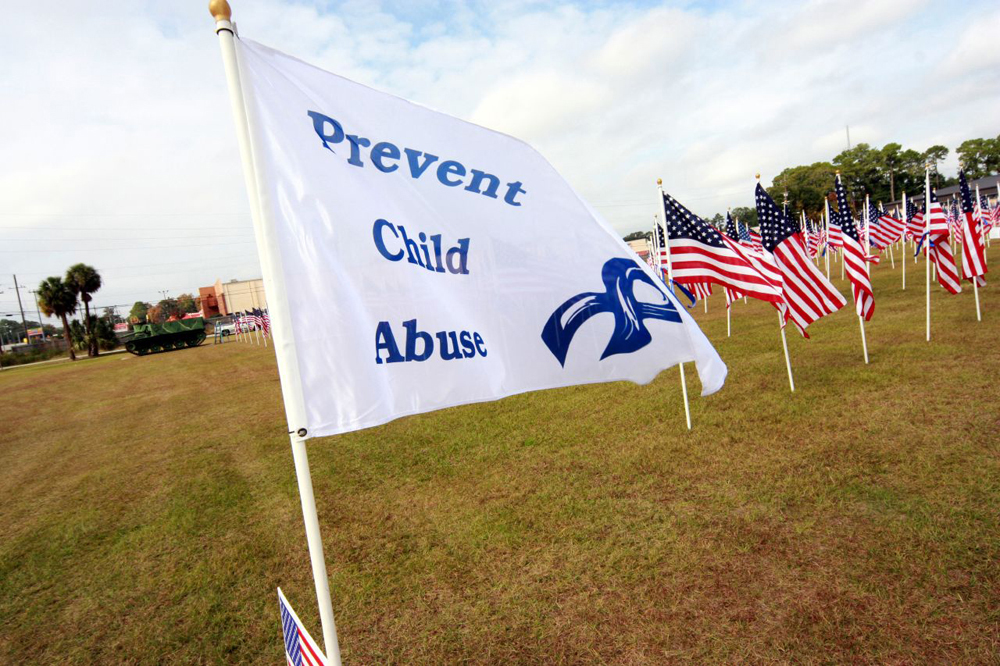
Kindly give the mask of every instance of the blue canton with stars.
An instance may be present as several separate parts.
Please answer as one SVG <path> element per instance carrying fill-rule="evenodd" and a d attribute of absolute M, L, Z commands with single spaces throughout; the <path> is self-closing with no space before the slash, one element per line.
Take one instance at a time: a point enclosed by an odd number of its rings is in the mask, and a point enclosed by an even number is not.
<path fill-rule="evenodd" d="M 792 224 L 764 189 L 758 181 L 755 193 L 755 201 L 763 247 L 771 253 L 776 247 L 797 232 L 796 226 Z"/>
<path fill-rule="evenodd" d="M 721 248 L 725 246 L 719 231 L 692 213 L 668 194 L 664 193 L 664 199 L 668 234 L 671 239 L 693 239 L 711 246 Z"/>

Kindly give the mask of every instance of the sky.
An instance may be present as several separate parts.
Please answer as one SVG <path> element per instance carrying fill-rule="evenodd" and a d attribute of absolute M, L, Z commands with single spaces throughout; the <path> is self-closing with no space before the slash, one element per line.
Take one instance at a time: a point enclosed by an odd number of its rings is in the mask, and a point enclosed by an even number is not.
<path fill-rule="evenodd" d="M 846 125 L 853 144 L 896 142 L 920 150 L 939 143 L 953 150 L 942 170 L 951 174 L 958 168 L 954 150 L 964 139 L 1000 135 L 1000 15 L 994 2 L 934 3 L 924 0 L 858 2 L 854 0 L 651 2 L 354 2 L 230 0 L 240 34 L 354 80 L 529 142 L 621 233 L 649 229 L 657 209 L 656 178 L 679 201 L 705 217 L 753 202 L 754 173 L 760 172 L 765 185 L 785 167 L 828 160 L 847 146 Z M 30 289 L 78 261 L 94 265 L 105 280 L 93 304 L 127 309 L 136 300 L 153 302 L 216 282 L 260 276 L 219 48 L 206 0 L 58 1 L 45 3 L 5 2 L 0 46 L 0 317 L 18 311 L 13 276 Z M 31 294 L 21 289 L 27 317 L 37 319 Z"/>

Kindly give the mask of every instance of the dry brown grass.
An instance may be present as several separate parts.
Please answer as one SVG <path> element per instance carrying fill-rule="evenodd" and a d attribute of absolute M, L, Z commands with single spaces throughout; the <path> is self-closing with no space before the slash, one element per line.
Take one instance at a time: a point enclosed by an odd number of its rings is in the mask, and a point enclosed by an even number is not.
<path fill-rule="evenodd" d="M 799 391 L 789 396 L 774 313 L 765 304 L 736 305 L 732 339 L 727 339 L 721 297 L 696 315 L 730 367 L 730 379 L 720 394 L 692 401 L 694 432 L 685 432 L 676 371 L 667 371 L 647 388 L 621 384 L 569 388 L 407 418 L 374 429 L 309 444 L 344 657 L 350 663 L 991 663 L 1000 650 L 1000 350 L 1000 300 L 994 285 L 982 291 L 985 322 L 976 324 L 971 292 L 952 298 L 934 289 L 934 342 L 923 342 L 922 288 L 910 263 L 911 289 L 900 293 L 898 272 L 876 268 L 877 312 L 868 330 L 872 365 L 861 364 L 857 320 L 846 310 L 813 327 L 813 341 L 789 337 Z M 320 634 L 273 357 L 264 347 L 230 344 L 140 358 L 128 356 L 0 373 L 0 636 L 0 662 L 151 663 L 281 662 L 275 587 L 280 584 L 315 636 Z"/>

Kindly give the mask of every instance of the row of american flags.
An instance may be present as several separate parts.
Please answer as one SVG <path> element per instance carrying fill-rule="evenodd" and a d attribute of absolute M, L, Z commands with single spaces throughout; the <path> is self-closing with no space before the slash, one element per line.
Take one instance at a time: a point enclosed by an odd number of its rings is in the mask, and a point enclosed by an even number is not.
<path fill-rule="evenodd" d="M 863 321 L 870 321 L 875 311 L 875 298 L 870 279 L 870 265 L 878 263 L 883 252 L 910 241 L 918 252 L 924 252 L 934 268 L 935 280 L 952 295 L 960 292 L 962 280 L 974 281 L 978 288 L 985 285 L 986 264 L 985 245 L 990 230 L 1000 222 L 1000 205 L 990 206 L 986 197 L 973 197 L 964 172 L 959 172 L 959 196 L 944 208 L 928 183 L 925 194 L 926 205 L 919 208 L 909 199 L 891 214 L 867 199 L 852 208 L 844 182 L 838 173 L 832 184 L 836 208 L 831 207 L 828 198 L 822 218 L 817 221 L 789 214 L 786 204 L 779 207 L 758 181 L 754 197 L 759 226 L 755 230 L 728 214 L 719 229 L 698 217 L 665 191 L 663 195 L 663 221 L 655 223 L 650 263 L 699 300 L 707 298 L 715 284 L 725 289 L 727 307 L 743 296 L 770 302 L 780 312 L 783 322 L 791 321 L 806 338 L 808 325 L 846 305 L 846 300 L 833 285 L 831 280 L 819 270 L 819 257 L 838 252 L 850 284 L 856 312 Z M 951 243 L 962 245 L 962 274 L 960 279 Z"/>
<path fill-rule="evenodd" d="M 233 321 L 237 333 L 259 330 L 267 334 L 270 330 L 270 318 L 267 309 L 256 308 L 246 311 L 233 313 Z"/>

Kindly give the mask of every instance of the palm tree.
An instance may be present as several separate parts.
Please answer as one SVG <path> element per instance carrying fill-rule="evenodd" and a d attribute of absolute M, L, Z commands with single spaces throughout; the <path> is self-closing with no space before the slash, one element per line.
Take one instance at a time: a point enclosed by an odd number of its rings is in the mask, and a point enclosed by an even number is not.
<path fill-rule="evenodd" d="M 98 291 L 102 285 L 101 275 L 92 267 L 82 263 L 71 266 L 67 271 L 65 281 L 75 293 L 79 295 L 85 306 L 85 323 L 87 332 L 88 356 L 98 356 L 98 345 L 92 329 L 92 323 L 90 318 L 89 305 L 92 299 L 91 293 Z"/>
<path fill-rule="evenodd" d="M 61 318 L 63 325 L 64 337 L 69 343 L 70 360 L 76 361 L 76 357 L 70 337 L 70 327 L 66 316 L 75 313 L 77 306 L 76 293 L 69 285 L 57 276 L 47 278 L 38 286 L 38 307 L 47 316 L 57 316 Z"/>

